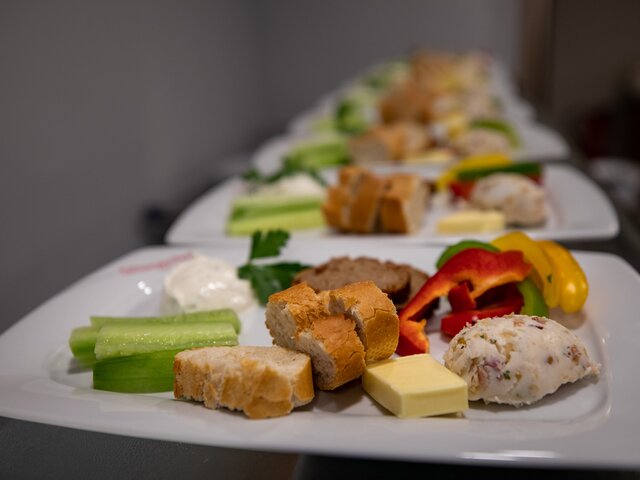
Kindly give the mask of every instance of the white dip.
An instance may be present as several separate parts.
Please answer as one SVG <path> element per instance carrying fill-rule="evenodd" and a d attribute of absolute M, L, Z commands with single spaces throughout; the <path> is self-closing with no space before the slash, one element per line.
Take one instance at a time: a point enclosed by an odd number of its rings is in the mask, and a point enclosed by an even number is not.
<path fill-rule="evenodd" d="M 167 314 L 187 313 L 192 312 L 225 308 L 229 308 L 239 312 L 255 305 L 252 289 L 249 282 L 238 278 L 236 267 L 220 259 L 207 257 L 195 252 L 193 258 L 178 265 L 164 280 L 164 303 L 163 308 Z"/>
<path fill-rule="evenodd" d="M 261 195 L 283 195 L 324 197 L 326 189 L 310 176 L 304 173 L 300 173 L 282 178 L 279 180 L 270 184 L 261 185 L 254 193 Z"/>

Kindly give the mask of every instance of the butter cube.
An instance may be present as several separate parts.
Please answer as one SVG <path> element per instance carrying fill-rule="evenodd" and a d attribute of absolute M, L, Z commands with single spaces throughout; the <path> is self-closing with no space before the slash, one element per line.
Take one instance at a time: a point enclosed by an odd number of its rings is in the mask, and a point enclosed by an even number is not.
<path fill-rule="evenodd" d="M 447 414 L 464 411 L 468 408 L 467 384 L 462 378 L 450 371 L 428 354 L 421 354 L 389 359 L 368 366 L 362 378 L 363 387 L 372 398 L 400 418 L 412 417 L 420 417 Z"/>
<path fill-rule="evenodd" d="M 473 233 L 494 232 L 504 230 L 506 224 L 505 215 L 501 212 L 490 210 L 485 211 L 479 210 L 465 210 L 441 217 L 437 224 L 437 232 L 443 234 Z"/>

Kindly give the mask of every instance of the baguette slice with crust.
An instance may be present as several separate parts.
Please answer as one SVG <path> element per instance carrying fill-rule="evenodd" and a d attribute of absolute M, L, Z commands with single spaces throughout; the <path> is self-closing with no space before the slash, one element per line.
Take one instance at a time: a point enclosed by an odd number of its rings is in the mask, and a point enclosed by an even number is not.
<path fill-rule="evenodd" d="M 308 356 L 298 352 L 275 346 L 267 347 L 237 346 L 233 347 L 208 347 L 189 350 L 177 354 L 174 361 L 175 380 L 174 385 L 174 397 L 202 401 L 206 407 L 214 409 L 221 407 L 243 411 L 249 418 L 265 418 L 286 415 L 294 408 L 308 403 L 314 398 L 311 364 Z"/>
<path fill-rule="evenodd" d="M 389 180 L 389 188 L 383 195 L 380 206 L 380 220 L 383 231 L 395 233 L 413 233 L 421 228 L 425 214 L 429 193 L 425 184 L 419 176 L 410 174 L 393 174 Z"/>
<path fill-rule="evenodd" d="M 316 294 L 306 283 L 300 283 L 288 289 L 270 296 L 266 312 L 266 323 L 275 344 L 306 353 L 311 356 L 315 384 L 321 390 L 332 390 L 364 374 L 366 363 L 384 359 L 392 355 L 396 348 L 398 339 L 399 321 L 393 303 L 372 281 L 365 281 L 345 286 L 341 288 Z"/>
<path fill-rule="evenodd" d="M 304 282 L 270 296 L 266 309 L 266 325 L 269 330 L 275 344 L 311 355 L 315 385 L 321 390 L 332 390 L 362 375 L 365 368 L 365 357 L 364 348 L 355 330 L 355 322 L 342 315 L 332 315 L 327 308 L 328 299 L 325 294 L 318 295 Z"/>
<path fill-rule="evenodd" d="M 329 300 L 329 310 L 335 314 L 344 314 L 355 321 L 356 329 L 365 350 L 365 360 L 367 364 L 389 358 L 396 350 L 399 332 L 399 322 L 394 303 L 371 281 L 365 281 L 350 284 L 328 292 Z"/>
<path fill-rule="evenodd" d="M 325 218 L 328 225 L 339 230 L 346 231 L 350 230 L 350 215 L 351 207 L 354 197 L 354 192 L 357 188 L 366 170 L 356 166 L 348 166 L 342 168 L 339 173 L 339 180 L 338 184 L 329 188 L 327 192 L 327 197 L 322 207 Z"/>
<path fill-rule="evenodd" d="M 350 230 L 357 233 L 371 233 L 376 230 L 378 214 L 381 200 L 387 186 L 387 179 L 375 175 L 367 171 L 362 177 L 355 191 L 349 214 L 349 222 Z"/>

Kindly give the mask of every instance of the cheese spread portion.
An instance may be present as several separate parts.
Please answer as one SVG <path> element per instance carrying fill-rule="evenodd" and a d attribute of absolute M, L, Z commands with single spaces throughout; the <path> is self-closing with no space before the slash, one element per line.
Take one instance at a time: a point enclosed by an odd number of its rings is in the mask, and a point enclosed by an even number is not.
<path fill-rule="evenodd" d="M 505 227 L 506 223 L 505 214 L 494 210 L 481 211 L 483 210 L 464 210 L 459 212 L 454 213 L 441 217 L 437 224 L 437 231 L 441 234 L 476 233 L 502 231 Z"/>
<path fill-rule="evenodd" d="M 440 415 L 460 412 L 468 409 L 467 383 L 461 378 L 450 371 L 428 354 L 421 354 L 390 359 L 368 366 L 362 378 L 363 386 L 366 392 L 375 400 L 397 416 L 402 418 Z"/>

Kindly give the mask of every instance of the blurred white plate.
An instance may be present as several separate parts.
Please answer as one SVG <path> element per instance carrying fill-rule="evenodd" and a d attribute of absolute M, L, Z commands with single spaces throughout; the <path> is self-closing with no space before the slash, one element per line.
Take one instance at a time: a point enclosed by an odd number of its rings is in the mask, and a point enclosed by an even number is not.
<path fill-rule="evenodd" d="M 533 237 L 560 240 L 579 240 L 612 238 L 617 235 L 619 228 L 617 216 L 611 202 L 595 183 L 582 173 L 567 165 L 547 164 L 545 168 L 545 187 L 548 192 L 551 216 L 542 227 L 521 229 Z M 165 238 L 167 244 L 209 244 L 232 238 L 226 235 L 226 224 L 233 198 L 245 191 L 244 181 L 236 177 L 224 182 L 206 193 L 184 211 L 170 228 Z M 485 234 L 446 235 L 437 233 L 436 226 L 439 218 L 446 213 L 451 213 L 453 209 L 434 206 L 427 213 L 424 227 L 414 235 L 374 235 L 367 237 L 335 233 L 327 229 L 321 229 L 292 232 L 295 237 L 338 239 L 373 239 L 377 242 L 394 243 L 421 243 L 444 244 L 454 243 L 464 238 L 492 239 L 499 233 Z M 415 167 L 407 167 L 404 171 L 416 171 L 430 178 L 436 178 L 436 171 Z M 334 182 L 335 172 L 327 171 L 325 175 Z M 376 171 L 385 172 L 391 169 L 382 167 Z"/>
<path fill-rule="evenodd" d="M 114 262 L 82 280 L 41 306 L 0 336 L 0 416 L 94 431 L 222 447 L 454 463 L 502 463 L 525 466 L 640 467 L 637 447 L 640 442 L 640 416 L 636 414 L 640 396 L 636 365 L 640 331 L 637 314 L 640 309 L 640 277 L 625 262 L 609 254 L 576 254 L 590 281 L 590 296 L 581 315 L 552 315 L 582 337 L 594 360 L 602 364 L 601 377 L 562 387 L 559 391 L 532 406 L 518 409 L 473 403 L 463 418 L 447 417 L 400 420 L 378 407 L 362 390 L 357 381 L 334 392 L 320 392 L 311 404 L 283 418 L 253 421 L 237 413 L 209 410 L 198 404 L 173 400 L 171 393 L 135 395 L 92 390 L 90 372 L 75 370 L 66 341 L 72 328 L 87 324 L 91 314 L 124 315 L 157 315 L 165 276 L 189 251 L 170 247 L 140 249 Z M 337 255 L 367 255 L 409 264 L 431 271 L 440 249 L 411 246 L 384 246 L 372 241 L 319 243 L 292 241 L 282 258 L 317 264 Z M 270 345 L 264 322 L 264 310 L 257 308 L 242 316 L 241 344 Z M 217 256 L 237 264 L 244 262 L 247 250 L 236 246 L 201 250 L 208 255 Z M 428 327 L 433 356 L 440 360 L 447 345 L 434 320 Z"/>

